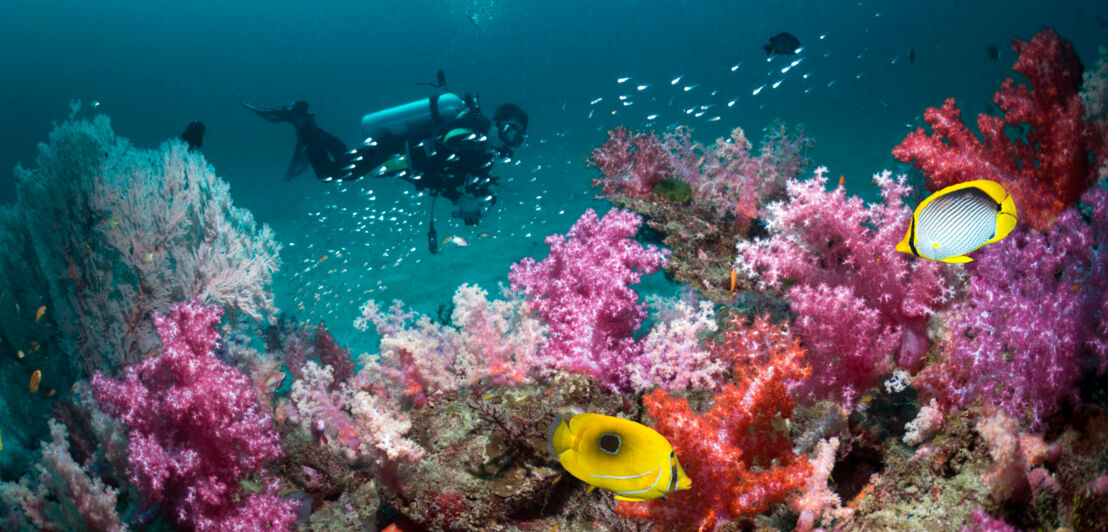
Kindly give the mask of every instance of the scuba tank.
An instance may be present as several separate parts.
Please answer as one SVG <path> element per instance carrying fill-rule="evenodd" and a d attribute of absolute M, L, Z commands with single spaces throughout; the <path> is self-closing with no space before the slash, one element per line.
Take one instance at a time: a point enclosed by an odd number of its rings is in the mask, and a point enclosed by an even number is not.
<path fill-rule="evenodd" d="M 437 95 L 364 115 L 362 119 L 363 130 L 367 137 L 377 140 L 392 138 L 405 138 L 414 139 L 427 138 L 432 135 L 439 124 L 458 119 L 470 108 L 463 98 L 451 92 L 446 92 Z"/>

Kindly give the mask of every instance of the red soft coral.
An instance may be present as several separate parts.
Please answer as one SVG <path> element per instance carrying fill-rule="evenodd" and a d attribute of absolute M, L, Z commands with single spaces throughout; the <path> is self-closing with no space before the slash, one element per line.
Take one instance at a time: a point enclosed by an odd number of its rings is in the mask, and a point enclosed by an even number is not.
<path fill-rule="evenodd" d="M 657 390 L 643 398 L 647 414 L 658 421 L 654 428 L 668 439 L 692 482 L 692 489 L 675 493 L 664 499 L 637 503 L 620 503 L 616 511 L 628 517 L 649 520 L 676 530 L 712 530 L 716 525 L 738 517 L 754 515 L 785 499 L 789 493 L 799 488 L 812 471 L 811 464 L 793 452 L 791 443 L 781 421 L 791 415 L 794 404 L 787 391 L 789 384 L 807 377 L 810 371 L 802 362 L 804 350 L 782 330 L 775 331 L 764 319 L 742 333 L 750 336 L 747 347 L 756 343 L 755 337 L 766 341 L 761 352 L 753 356 L 736 354 L 725 358 L 738 361 L 735 382 L 724 387 L 714 398 L 714 404 L 703 416 L 693 412 L 685 399 L 675 398 L 663 390 Z M 727 349 L 722 343 L 715 350 Z"/>
<path fill-rule="evenodd" d="M 984 141 L 978 139 L 963 123 L 954 98 L 947 99 L 942 108 L 928 108 L 924 118 L 933 130 L 930 137 L 920 128 L 910 134 L 892 152 L 902 162 L 911 162 L 926 175 L 932 190 L 975 179 L 990 179 L 1001 183 L 1015 199 L 1021 220 L 1040 231 L 1049 229 L 1061 211 L 1078 200 L 1096 179 L 1095 165 L 1089 156 L 1102 145 L 1102 133 L 1095 124 L 1084 119 L 1085 110 L 1078 94 L 1083 68 L 1071 44 L 1063 40 L 1052 29 L 1044 29 L 1027 42 L 1015 40 L 1011 48 L 1020 55 L 1013 69 L 1028 78 L 1031 86 L 1019 85 L 1011 78 L 1006 79 L 993 100 L 1006 114 L 1002 117 L 980 114 L 977 121 Z M 1006 130 L 1006 125 L 1017 128 L 1015 135 Z"/>

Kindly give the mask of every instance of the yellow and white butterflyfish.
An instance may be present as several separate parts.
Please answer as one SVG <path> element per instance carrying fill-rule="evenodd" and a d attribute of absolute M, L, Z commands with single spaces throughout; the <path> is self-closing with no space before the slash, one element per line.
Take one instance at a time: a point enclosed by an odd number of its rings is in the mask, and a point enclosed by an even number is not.
<path fill-rule="evenodd" d="M 666 496 L 676 491 L 690 489 L 691 481 L 682 468 L 668 440 L 653 429 L 626 419 L 598 414 L 584 413 L 573 416 L 568 422 L 564 419 L 557 420 L 549 443 L 560 462 L 571 475 L 593 486 L 612 491 L 617 500 L 638 502 Z"/>
<path fill-rule="evenodd" d="M 931 260 L 952 263 L 963 263 L 973 261 L 967 254 L 981 247 L 998 241 L 1006 237 L 1016 225 L 1017 215 L 1014 201 L 999 183 L 989 180 L 974 180 L 946 187 L 930 195 L 915 209 L 908 232 L 898 244 L 895 250 Z"/>

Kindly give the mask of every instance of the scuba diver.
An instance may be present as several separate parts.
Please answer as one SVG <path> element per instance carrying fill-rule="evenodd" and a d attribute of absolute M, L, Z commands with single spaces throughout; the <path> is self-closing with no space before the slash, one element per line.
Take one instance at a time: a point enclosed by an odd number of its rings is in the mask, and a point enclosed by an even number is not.
<path fill-rule="evenodd" d="M 361 146 L 349 150 L 338 138 L 318 127 L 305 101 L 298 101 L 280 108 L 266 109 L 243 103 L 245 108 L 272 122 L 291 122 L 296 129 L 297 141 L 292 160 L 286 174 L 286 180 L 301 174 L 310 163 L 318 179 L 325 181 L 350 181 L 369 175 L 376 177 L 394 176 L 413 183 L 417 191 L 427 191 L 431 197 L 428 245 L 431 253 L 438 253 L 438 244 L 433 215 L 435 200 L 441 196 L 451 201 L 457 209 L 451 215 L 463 220 L 466 225 L 476 225 L 482 216 L 497 200 L 493 189 L 499 178 L 489 175 L 495 160 L 510 160 L 514 149 L 523 143 L 528 121 L 526 113 L 516 105 L 505 104 L 496 109 L 491 120 L 482 114 L 477 97 L 469 94 L 459 95 L 447 89 L 444 74 L 439 70 L 436 83 L 423 83 L 441 91 L 433 96 L 362 116 L 362 128 L 367 137 Z M 490 131 L 495 126 L 497 142 L 491 140 Z"/>

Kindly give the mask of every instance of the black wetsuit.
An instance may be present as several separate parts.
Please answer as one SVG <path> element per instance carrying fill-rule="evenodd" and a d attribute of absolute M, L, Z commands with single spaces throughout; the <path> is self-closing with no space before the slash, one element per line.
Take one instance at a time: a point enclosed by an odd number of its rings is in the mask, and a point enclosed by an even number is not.
<path fill-rule="evenodd" d="M 302 101 L 298 101 L 281 108 L 265 109 L 246 104 L 242 105 L 270 122 L 289 122 L 296 128 L 297 144 L 285 178 L 289 180 L 303 172 L 310 163 L 318 179 L 335 179 L 343 174 L 343 169 L 351 163 L 350 152 L 342 141 L 318 126 L 313 115 L 307 112 L 308 104 Z"/>

